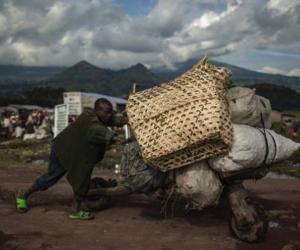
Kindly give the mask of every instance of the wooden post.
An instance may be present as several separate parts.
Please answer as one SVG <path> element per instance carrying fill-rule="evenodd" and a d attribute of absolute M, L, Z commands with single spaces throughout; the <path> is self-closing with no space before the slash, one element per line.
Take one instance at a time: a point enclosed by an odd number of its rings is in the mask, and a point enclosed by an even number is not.
<path fill-rule="evenodd" d="M 132 93 L 136 93 L 136 89 L 137 85 L 136 83 L 133 83 L 133 88 Z"/>

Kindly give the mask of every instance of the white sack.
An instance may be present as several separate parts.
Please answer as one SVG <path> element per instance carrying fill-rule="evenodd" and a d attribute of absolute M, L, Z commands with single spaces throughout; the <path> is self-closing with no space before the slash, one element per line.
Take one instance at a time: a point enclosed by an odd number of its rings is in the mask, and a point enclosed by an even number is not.
<path fill-rule="evenodd" d="M 222 185 L 219 179 L 216 175 L 207 165 L 207 161 L 200 161 L 202 162 L 195 163 L 183 168 L 176 170 L 176 180 L 177 192 L 183 197 L 188 200 L 189 204 L 193 208 L 201 209 L 208 206 L 212 206 L 217 204 L 223 189 Z"/>
<path fill-rule="evenodd" d="M 257 168 L 263 163 L 266 152 L 266 142 L 262 132 L 265 130 L 243 125 L 234 124 L 234 141 L 231 150 L 227 155 L 218 157 L 211 158 L 209 159 L 210 167 L 219 172 L 224 172 L 233 171 L 250 168 Z M 266 129 L 266 133 L 269 151 L 266 160 L 266 165 L 284 160 L 288 158 L 299 148 L 300 144 L 293 141 L 270 130 Z"/>
<path fill-rule="evenodd" d="M 255 94 L 255 89 L 253 89 L 242 87 L 236 87 L 229 89 L 227 93 L 227 97 L 232 118 L 233 123 L 250 125 L 256 127 L 263 127 L 261 120 L 261 115 L 262 113 L 265 128 L 271 128 L 271 105 L 269 100 L 263 97 L 259 96 Z"/>

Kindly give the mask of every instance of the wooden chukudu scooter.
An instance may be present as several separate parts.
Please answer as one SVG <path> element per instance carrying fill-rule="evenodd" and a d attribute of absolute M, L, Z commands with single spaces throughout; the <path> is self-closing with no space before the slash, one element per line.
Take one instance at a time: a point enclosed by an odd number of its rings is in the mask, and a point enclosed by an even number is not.
<path fill-rule="evenodd" d="M 218 174 L 220 180 L 224 187 L 224 191 L 223 194 L 227 199 L 230 210 L 229 227 L 234 236 L 243 241 L 250 242 L 258 242 L 263 240 L 268 230 L 268 220 L 266 215 L 262 206 L 252 201 L 249 197 L 247 192 L 243 186 L 243 181 L 247 179 L 257 179 L 262 178 L 268 171 L 267 165 L 260 168 L 234 172 Z M 89 190 L 88 196 L 91 198 L 87 205 L 90 209 L 100 209 L 106 206 L 111 197 L 116 196 L 124 196 L 132 194 L 133 192 L 129 185 L 126 184 L 126 178 L 125 181 L 116 185 L 96 185 Z M 157 174 L 158 170 L 154 170 L 146 165 L 143 161 L 141 154 L 136 154 L 134 147 L 132 149 L 132 142 L 130 142 L 125 145 L 123 152 L 122 161 L 128 161 L 126 163 L 132 169 L 128 172 L 135 172 L 133 168 L 138 169 L 137 174 L 138 175 L 143 172 L 141 169 L 146 171 L 146 175 L 154 171 L 157 171 L 153 176 L 153 178 L 157 178 Z M 161 189 L 169 188 L 176 185 L 174 178 L 165 178 L 161 185 L 151 186 L 153 188 L 141 191 L 141 193 L 153 192 Z M 121 167 L 121 176 L 123 171 L 127 171 Z M 147 182 L 149 182 L 149 176 L 147 176 Z M 169 177 L 173 175 L 167 173 Z M 137 187 L 133 190 L 139 190 Z M 144 167 L 140 168 L 141 164 Z"/>

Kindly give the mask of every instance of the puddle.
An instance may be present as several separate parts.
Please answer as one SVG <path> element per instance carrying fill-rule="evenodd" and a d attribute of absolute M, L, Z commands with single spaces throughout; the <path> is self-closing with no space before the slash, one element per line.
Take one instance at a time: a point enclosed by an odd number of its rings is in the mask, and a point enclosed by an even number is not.
<path fill-rule="evenodd" d="M 265 179 L 298 179 L 298 178 L 291 176 L 283 174 L 279 174 L 274 172 L 268 172 L 264 178 Z"/>
<path fill-rule="evenodd" d="M 1 246 L 3 246 L 6 242 L 12 238 L 11 236 L 6 234 L 1 231 L 0 232 L 0 249 L 2 249 Z"/>
<path fill-rule="evenodd" d="M 31 162 L 32 164 L 37 165 L 43 164 L 47 162 L 46 161 L 41 159 L 37 159 L 39 160 L 35 160 Z"/>
<path fill-rule="evenodd" d="M 269 228 L 279 228 L 280 226 L 278 222 L 270 221 L 269 224 Z"/>

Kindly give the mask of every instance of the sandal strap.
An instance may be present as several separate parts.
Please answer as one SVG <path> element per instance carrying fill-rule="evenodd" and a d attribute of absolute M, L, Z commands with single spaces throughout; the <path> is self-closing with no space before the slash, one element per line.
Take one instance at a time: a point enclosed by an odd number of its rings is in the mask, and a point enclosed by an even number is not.
<path fill-rule="evenodd" d="M 81 210 L 79 213 L 80 217 L 85 217 L 90 216 L 90 213 L 86 211 Z"/>
<path fill-rule="evenodd" d="M 74 219 L 80 219 L 84 220 L 93 218 L 93 217 L 90 212 L 82 210 L 79 211 L 74 213 L 73 213 L 69 215 L 69 218 Z"/>
<path fill-rule="evenodd" d="M 27 207 L 26 200 L 22 198 L 16 198 L 16 202 L 18 210 L 19 209 L 26 209 Z"/>

